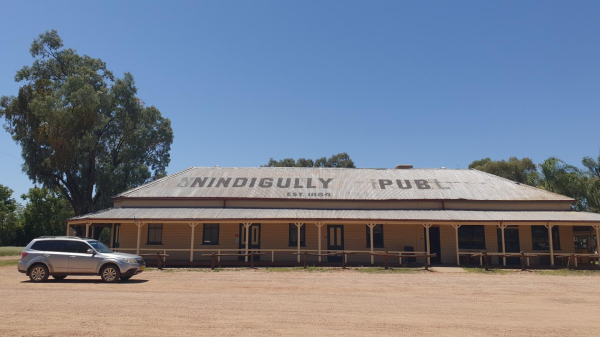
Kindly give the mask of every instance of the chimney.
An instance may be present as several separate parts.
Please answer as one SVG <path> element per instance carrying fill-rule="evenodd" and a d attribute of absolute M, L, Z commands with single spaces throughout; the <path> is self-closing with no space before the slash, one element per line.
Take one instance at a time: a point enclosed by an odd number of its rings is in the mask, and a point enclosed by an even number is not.
<path fill-rule="evenodd" d="M 395 167 L 395 169 L 412 169 L 413 167 L 413 165 L 400 164 Z"/>

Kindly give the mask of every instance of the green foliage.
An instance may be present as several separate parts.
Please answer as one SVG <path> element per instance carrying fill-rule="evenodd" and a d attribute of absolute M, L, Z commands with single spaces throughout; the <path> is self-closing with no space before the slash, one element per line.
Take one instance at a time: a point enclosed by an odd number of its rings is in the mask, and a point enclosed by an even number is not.
<path fill-rule="evenodd" d="M 21 195 L 23 199 L 28 201 L 23 212 L 23 236 L 20 241 L 22 244 L 26 244 L 33 239 L 40 236 L 49 235 L 65 235 L 66 231 L 66 220 L 74 215 L 72 208 L 68 201 L 62 196 L 58 190 L 34 187 L 30 189 L 28 193 Z"/>
<path fill-rule="evenodd" d="M 148 107 L 136 96 L 137 92 L 133 77 L 130 73 L 125 73 L 123 79 L 115 78 L 102 60 L 79 54 L 74 49 L 65 49 L 57 32 L 53 30 L 40 35 L 32 44 L 30 51 L 34 61 L 31 66 L 25 66 L 16 73 L 15 80 L 22 83 L 17 96 L 3 96 L 0 100 L 0 115 L 6 119 L 5 128 L 22 148 L 23 169 L 32 181 L 52 190 L 58 189 L 71 205 L 76 216 L 108 207 L 110 197 L 130 188 L 138 186 L 165 174 L 165 169 L 170 161 L 169 152 L 173 137 L 170 121 L 162 116 L 159 110 L 152 106 Z"/>
<path fill-rule="evenodd" d="M 101 230 L 99 237 L 99 241 L 103 243 L 105 246 L 110 247 L 111 237 L 111 228 L 106 227 Z"/>
<path fill-rule="evenodd" d="M 588 210 L 595 212 L 600 213 L 600 156 L 599 154 L 597 161 L 590 157 L 586 157 L 582 160 L 582 164 L 586 167 L 588 171 L 586 173 L 587 177 L 587 184 L 585 184 L 585 192 Z"/>
<path fill-rule="evenodd" d="M 511 157 L 508 161 L 504 160 L 494 161 L 488 157 L 480 160 L 474 161 L 469 165 L 469 169 L 476 169 L 524 184 L 535 185 L 535 178 L 536 166 L 531 159 L 526 157 L 519 160 L 517 157 Z"/>
<path fill-rule="evenodd" d="M 284 159 L 278 161 L 271 158 L 267 164 L 262 167 L 320 167 L 343 168 L 356 168 L 354 162 L 352 161 L 347 153 L 343 152 L 335 155 L 333 155 L 329 158 L 323 157 L 313 161 L 312 159 L 299 158 L 297 161 L 292 158 L 288 158 Z"/>
<path fill-rule="evenodd" d="M 0 246 L 14 244 L 17 234 L 21 229 L 20 215 L 22 210 L 21 205 L 16 203 L 16 199 L 12 198 L 13 190 L 1 184 L 0 185 Z"/>
<path fill-rule="evenodd" d="M 537 184 L 539 187 L 549 191 L 567 196 L 575 199 L 576 201 L 572 208 L 578 210 L 588 210 L 587 203 L 587 197 L 586 192 L 588 181 L 587 177 L 576 167 L 570 165 L 555 157 L 551 157 L 539 164 L 540 172 Z"/>
<path fill-rule="evenodd" d="M 585 171 L 566 163 L 555 157 L 549 158 L 537 166 L 528 158 L 519 159 L 512 157 L 508 160 L 493 161 L 489 158 L 474 161 L 469 165 L 469 169 L 476 169 L 506 178 L 517 182 L 524 183 L 576 199 L 573 205 L 574 210 L 600 212 L 600 155 L 597 160 L 590 157 L 583 158 L 582 163 L 587 170 Z"/>

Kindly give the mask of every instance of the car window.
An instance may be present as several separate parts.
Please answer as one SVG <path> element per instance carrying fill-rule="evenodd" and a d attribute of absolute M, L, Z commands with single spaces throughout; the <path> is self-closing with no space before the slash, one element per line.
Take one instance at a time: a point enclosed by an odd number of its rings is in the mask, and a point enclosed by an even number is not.
<path fill-rule="evenodd" d="M 41 241 L 37 241 L 32 245 L 30 249 L 40 251 L 48 251 L 51 241 L 45 240 Z"/>
<path fill-rule="evenodd" d="M 90 249 L 90 246 L 83 242 L 77 241 L 70 241 L 69 244 L 69 252 L 74 253 L 87 253 L 87 250 Z"/>
<path fill-rule="evenodd" d="M 100 253 L 111 253 L 111 250 L 109 249 L 104 245 L 100 242 L 95 240 L 89 240 L 91 241 L 87 241 L 94 249 Z"/>
<path fill-rule="evenodd" d="M 69 241 L 65 240 L 52 240 L 49 246 L 48 251 L 61 252 L 68 252 L 68 245 Z"/>

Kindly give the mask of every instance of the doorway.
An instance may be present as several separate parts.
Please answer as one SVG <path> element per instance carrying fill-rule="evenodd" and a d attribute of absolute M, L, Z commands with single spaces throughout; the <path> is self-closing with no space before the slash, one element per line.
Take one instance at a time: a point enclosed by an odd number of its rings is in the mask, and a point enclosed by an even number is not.
<path fill-rule="evenodd" d="M 430 259 L 431 264 L 441 264 L 441 247 L 440 232 L 439 227 L 429 227 L 429 241 L 431 246 L 429 250 L 431 254 L 436 254 L 436 258 L 432 257 Z M 425 241 L 427 241 L 427 233 L 426 234 L 427 229 L 424 227 L 424 233 Z"/>
<path fill-rule="evenodd" d="M 327 250 L 334 250 L 339 251 L 344 250 L 344 229 L 343 225 L 327 225 Z M 339 255 L 340 256 L 328 256 L 328 262 L 342 262 L 343 256 Z"/>
<path fill-rule="evenodd" d="M 520 253 L 519 228 L 512 228 L 508 227 L 504 229 L 505 243 L 505 249 L 506 253 Z M 513 257 L 509 258 L 506 258 L 507 265 L 519 265 L 521 262 L 519 257 Z M 501 229 L 497 227 L 498 248 L 498 252 L 502 253 L 502 236 Z M 502 258 L 499 258 L 500 263 L 502 263 Z"/>
<path fill-rule="evenodd" d="M 260 246 L 261 240 L 261 224 L 252 224 L 249 228 L 248 249 L 248 253 L 250 253 L 254 250 L 259 250 L 261 245 Z M 240 240 L 239 244 L 239 248 L 244 250 L 239 253 L 241 254 L 245 254 L 246 232 L 244 225 L 240 223 L 239 230 L 239 236 Z M 255 255 L 253 260 L 257 261 L 260 260 L 260 255 Z M 238 259 L 243 261 L 245 258 L 244 256 L 240 256 Z M 258 253 L 258 251 L 255 252 Z"/>

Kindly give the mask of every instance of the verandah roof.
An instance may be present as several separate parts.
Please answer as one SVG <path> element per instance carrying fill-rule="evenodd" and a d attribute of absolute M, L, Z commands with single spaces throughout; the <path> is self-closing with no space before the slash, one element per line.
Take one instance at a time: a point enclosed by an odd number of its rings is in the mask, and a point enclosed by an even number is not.
<path fill-rule="evenodd" d="M 154 208 L 127 207 L 123 208 L 112 208 L 69 219 L 70 223 L 101 220 L 109 222 L 132 221 L 170 221 L 201 220 L 205 221 L 238 220 L 312 220 L 319 221 L 336 220 L 393 221 L 406 222 L 410 221 L 457 222 L 559 222 L 600 223 L 600 214 L 583 212 L 567 211 L 476 211 L 454 210 L 339 210 L 317 209 L 263 209 L 229 208 Z"/>

